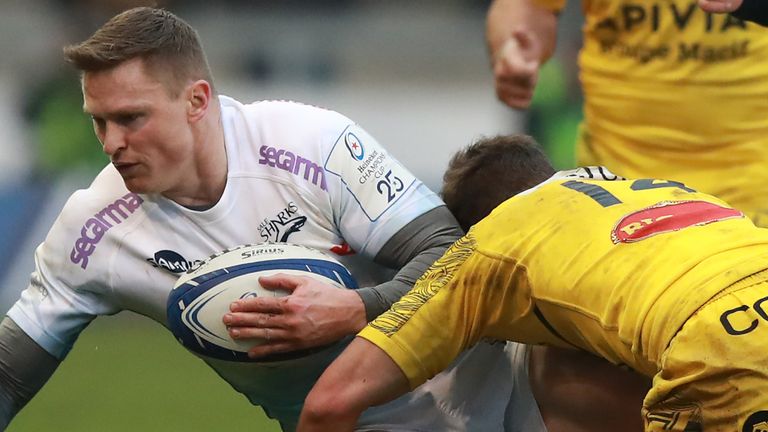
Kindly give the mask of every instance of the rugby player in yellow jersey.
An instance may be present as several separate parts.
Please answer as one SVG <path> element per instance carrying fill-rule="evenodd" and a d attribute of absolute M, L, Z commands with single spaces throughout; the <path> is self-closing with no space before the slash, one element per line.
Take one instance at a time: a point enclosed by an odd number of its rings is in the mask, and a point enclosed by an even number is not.
<path fill-rule="evenodd" d="M 584 16 L 583 43 L 579 59 L 580 78 L 584 97 L 583 119 L 576 147 L 577 164 L 582 165 L 606 165 L 616 173 L 629 178 L 665 178 L 680 181 L 700 191 L 715 195 L 747 213 L 760 226 L 768 225 L 768 119 L 768 29 L 726 14 L 715 15 L 704 12 L 694 0 L 580 0 Z M 540 67 L 554 52 L 559 13 L 567 0 L 495 0 L 488 11 L 487 40 L 494 71 L 497 96 L 515 109 L 529 106 Z M 765 0 L 751 0 L 754 9 L 766 9 Z"/>
<path fill-rule="evenodd" d="M 350 431 L 357 415 L 366 407 L 388 400 L 431 378 L 463 350 L 482 339 L 503 339 L 584 350 L 653 378 L 653 385 L 641 405 L 646 431 L 764 431 L 768 421 L 768 370 L 764 345 L 768 337 L 768 230 L 758 228 L 744 215 L 718 199 L 673 181 L 648 179 L 624 180 L 597 166 L 546 176 L 552 169 L 531 141 L 517 136 L 482 140 L 454 158 L 445 177 L 444 199 L 463 225 L 482 219 L 418 280 L 412 291 L 363 330 L 342 355 L 326 371 L 307 398 L 298 431 Z"/>

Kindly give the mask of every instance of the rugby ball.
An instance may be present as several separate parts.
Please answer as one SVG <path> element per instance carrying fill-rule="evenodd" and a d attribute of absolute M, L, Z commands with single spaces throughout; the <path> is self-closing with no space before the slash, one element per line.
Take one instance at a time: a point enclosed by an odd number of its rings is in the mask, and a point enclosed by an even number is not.
<path fill-rule="evenodd" d="M 243 362 L 280 360 L 301 357 L 318 349 L 274 355 L 268 358 L 250 359 L 246 352 L 265 341 L 259 339 L 235 340 L 230 337 L 221 318 L 229 311 L 229 305 L 236 300 L 250 297 L 285 296 L 287 292 L 264 289 L 258 282 L 258 277 L 281 273 L 312 277 L 340 288 L 357 289 L 357 284 L 348 270 L 334 258 L 317 250 L 302 246 L 284 243 L 261 243 L 263 244 L 237 246 L 214 255 L 205 261 L 200 266 L 185 273 L 178 279 L 167 300 L 167 316 L 169 328 L 182 345 L 195 354 L 218 359 Z"/>

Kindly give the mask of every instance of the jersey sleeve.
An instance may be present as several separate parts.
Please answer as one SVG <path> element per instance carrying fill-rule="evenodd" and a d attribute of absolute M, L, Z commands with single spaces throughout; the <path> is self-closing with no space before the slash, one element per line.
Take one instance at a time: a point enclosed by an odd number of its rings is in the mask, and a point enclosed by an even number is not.
<path fill-rule="evenodd" d="M 359 335 L 381 348 L 394 361 L 407 377 L 411 388 L 415 388 L 447 367 L 460 353 L 490 334 L 495 321 L 502 315 L 495 313 L 494 305 L 504 304 L 505 291 L 500 289 L 499 278 L 504 279 L 504 274 L 497 271 L 498 263 L 475 251 L 474 238 L 465 236 L 454 244 L 416 283 L 413 289 L 384 313 L 362 330 Z"/>
<path fill-rule="evenodd" d="M 30 337 L 53 356 L 59 359 L 65 358 L 81 331 L 98 315 L 114 314 L 119 310 L 107 300 L 105 284 L 96 281 L 104 279 L 103 264 L 94 261 L 86 271 L 71 261 L 71 250 L 81 230 L 74 225 L 77 219 L 73 214 L 78 202 L 83 203 L 76 198 L 83 192 L 77 192 L 69 201 L 49 232 L 44 242 L 35 250 L 35 269 L 31 276 L 29 285 L 22 293 L 20 298 L 8 312 L 8 316 Z"/>
<path fill-rule="evenodd" d="M 368 133 L 358 125 L 349 124 L 337 137 L 329 150 L 324 167 L 329 177 L 328 187 L 337 225 L 341 235 L 355 251 L 374 258 L 388 240 L 411 221 L 428 211 L 444 204 L 441 199 L 418 179 Z"/>

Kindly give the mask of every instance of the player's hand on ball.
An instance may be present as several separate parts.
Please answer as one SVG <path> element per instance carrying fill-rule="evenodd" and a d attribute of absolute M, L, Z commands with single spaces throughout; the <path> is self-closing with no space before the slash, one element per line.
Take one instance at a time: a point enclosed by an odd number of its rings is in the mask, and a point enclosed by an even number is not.
<path fill-rule="evenodd" d="M 712 13 L 723 13 L 732 12 L 738 9 L 742 5 L 742 0 L 698 0 L 698 4 L 704 11 Z"/>
<path fill-rule="evenodd" d="M 279 353 L 325 345 L 336 341 L 347 335 L 356 333 L 366 325 L 365 310 L 361 298 L 352 290 L 340 289 L 312 278 L 285 274 L 278 274 L 259 278 L 259 283 L 265 288 L 289 291 L 290 295 L 282 297 L 252 297 L 233 302 L 230 307 L 230 312 L 223 317 L 224 324 L 228 326 L 230 336 L 235 339 L 261 338 L 266 342 L 251 349 L 248 354 L 253 358 Z"/>

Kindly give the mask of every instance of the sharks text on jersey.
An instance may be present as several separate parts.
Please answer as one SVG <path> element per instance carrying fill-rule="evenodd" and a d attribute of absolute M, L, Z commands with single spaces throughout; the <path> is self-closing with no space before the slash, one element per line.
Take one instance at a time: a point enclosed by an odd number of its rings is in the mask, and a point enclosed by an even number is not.
<path fill-rule="evenodd" d="M 283 242 L 287 242 L 290 235 L 301 230 L 306 222 L 307 217 L 299 214 L 299 207 L 292 201 L 272 218 L 265 218 L 259 226 L 259 231 L 263 241 Z"/>

